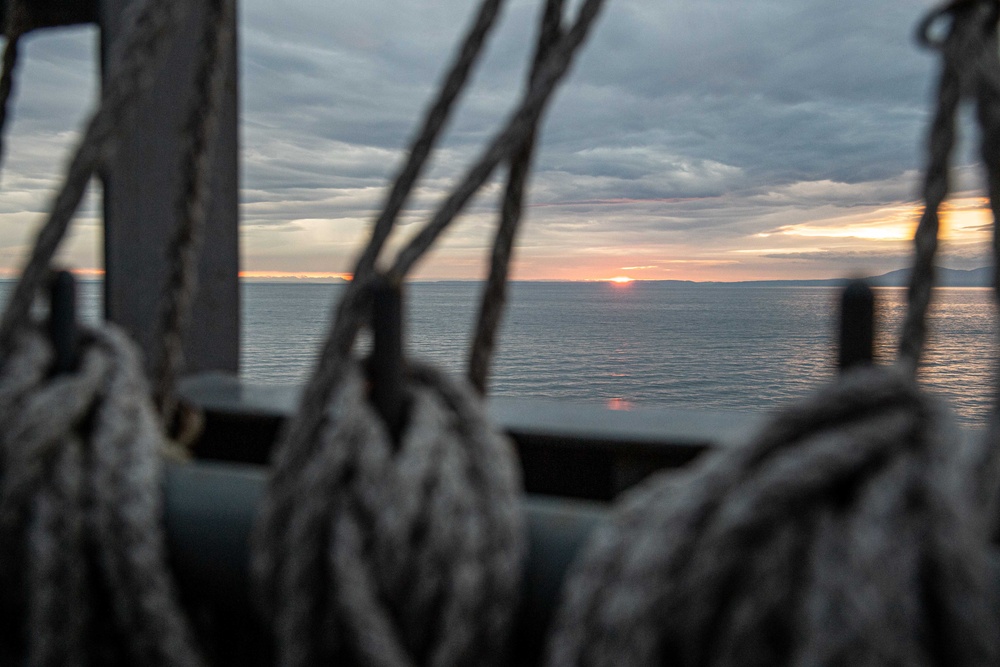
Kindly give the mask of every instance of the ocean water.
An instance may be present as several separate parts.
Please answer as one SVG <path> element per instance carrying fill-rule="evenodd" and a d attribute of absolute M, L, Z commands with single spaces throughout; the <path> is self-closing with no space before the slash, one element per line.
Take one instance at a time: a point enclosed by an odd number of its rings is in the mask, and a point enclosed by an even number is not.
<path fill-rule="evenodd" d="M 491 375 L 490 392 L 495 395 L 562 399 L 622 409 L 662 406 L 766 412 L 810 393 L 833 377 L 836 357 L 835 333 L 839 290 L 829 288 L 682 287 L 638 282 L 622 286 L 605 283 L 514 283 Z M 950 287 L 936 291 L 928 353 L 920 377 L 927 388 L 947 398 L 966 426 L 983 427 L 990 408 L 997 356 L 997 324 L 990 290 Z M 330 309 L 343 287 L 334 285 L 244 283 L 242 376 L 252 381 L 297 385 L 305 379 L 327 326 Z M 456 373 L 464 372 L 478 297 L 478 284 L 457 283 L 411 283 L 406 292 L 405 346 L 409 354 L 441 365 Z M 877 311 L 876 361 L 886 362 L 894 358 L 897 334 L 905 308 L 905 290 L 896 288 L 876 289 Z"/>
<path fill-rule="evenodd" d="M 622 286 L 605 283 L 513 283 L 489 383 L 493 395 L 562 399 L 620 409 L 663 406 L 766 412 L 810 393 L 834 376 L 836 316 L 839 290 L 829 288 L 686 287 L 637 282 Z M 936 290 L 928 351 L 920 376 L 926 388 L 946 398 L 966 426 L 983 427 L 991 407 L 998 355 L 996 316 L 989 289 L 947 288 Z M 342 293 L 343 285 L 243 283 L 242 375 L 247 381 L 295 386 L 305 381 L 327 329 L 332 306 Z M 477 283 L 413 283 L 406 288 L 405 346 L 408 354 L 463 373 L 479 294 Z M 897 288 L 877 288 L 876 361 L 891 361 L 905 304 L 905 290 Z M 96 320 L 100 311 L 100 283 L 80 284 L 80 309 L 85 319 Z M 0 281 L 0 298 L 5 298 L 12 282 Z"/>

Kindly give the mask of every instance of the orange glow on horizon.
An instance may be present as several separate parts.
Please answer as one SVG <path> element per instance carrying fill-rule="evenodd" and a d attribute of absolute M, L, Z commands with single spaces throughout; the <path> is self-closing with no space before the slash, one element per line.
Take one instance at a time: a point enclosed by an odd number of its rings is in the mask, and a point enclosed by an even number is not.
<path fill-rule="evenodd" d="M 353 275 L 349 273 L 325 272 L 300 272 L 278 271 L 240 271 L 239 277 L 246 279 L 267 279 L 290 280 L 341 280 L 350 281 Z"/>
<path fill-rule="evenodd" d="M 625 276 L 618 276 L 613 278 L 608 279 L 608 283 L 609 282 L 616 285 L 626 285 L 635 281 L 633 278 Z"/>
<path fill-rule="evenodd" d="M 80 278 L 103 278 L 105 275 L 105 270 L 101 268 L 69 268 L 70 273 Z M 20 269 L 8 268 L 10 269 L 0 269 L 0 276 L 9 279 L 15 279 L 20 277 L 21 273 Z M 63 268 L 58 266 L 55 268 Z"/>

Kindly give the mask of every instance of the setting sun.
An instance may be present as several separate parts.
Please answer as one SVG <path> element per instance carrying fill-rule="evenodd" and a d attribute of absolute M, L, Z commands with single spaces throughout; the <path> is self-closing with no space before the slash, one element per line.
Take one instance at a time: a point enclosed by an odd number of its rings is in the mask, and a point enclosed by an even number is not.
<path fill-rule="evenodd" d="M 634 281 L 634 279 L 626 276 L 618 276 L 610 279 L 609 278 L 609 282 L 614 283 L 612 284 L 622 285 L 630 283 Z"/>

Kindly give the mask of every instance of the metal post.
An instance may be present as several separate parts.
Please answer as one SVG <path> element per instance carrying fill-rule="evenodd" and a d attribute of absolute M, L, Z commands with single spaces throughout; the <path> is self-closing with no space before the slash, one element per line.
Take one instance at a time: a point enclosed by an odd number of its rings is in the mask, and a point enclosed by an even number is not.
<path fill-rule="evenodd" d="M 172 236 L 179 188 L 180 135 L 193 87 L 194 61 L 203 9 L 197 2 L 192 10 L 148 100 L 141 105 L 137 130 L 122 140 L 113 162 L 104 174 L 105 257 L 105 309 L 107 318 L 123 326 L 145 350 L 152 350 L 160 306 L 159 299 L 167 273 L 165 251 Z M 238 129 L 236 45 L 230 54 L 227 90 L 223 98 L 212 172 L 212 189 L 199 272 L 198 289 L 185 346 L 186 372 L 217 370 L 236 372 L 239 359 L 238 208 Z M 114 43 L 120 34 L 123 11 L 133 0 L 100 0 L 99 22 L 101 29 L 103 70 L 108 71 Z"/>
<path fill-rule="evenodd" d="M 869 285 L 863 280 L 851 280 L 842 292 L 839 345 L 839 369 L 843 371 L 859 365 L 872 365 L 874 348 L 874 294 Z"/>

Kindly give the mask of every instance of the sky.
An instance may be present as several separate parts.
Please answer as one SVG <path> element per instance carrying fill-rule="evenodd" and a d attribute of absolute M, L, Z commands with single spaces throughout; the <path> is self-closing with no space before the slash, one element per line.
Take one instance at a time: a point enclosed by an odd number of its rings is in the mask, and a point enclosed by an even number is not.
<path fill-rule="evenodd" d="M 608 0 L 604 13 L 545 117 L 513 268 L 514 280 L 593 280 L 624 276 L 639 279 L 729 280 L 815 278 L 881 273 L 907 265 L 916 217 L 923 140 L 937 68 L 935 56 L 914 45 L 913 26 L 933 4 L 924 0 L 831 3 L 827 0 Z M 428 101 L 476 7 L 470 0 L 365 0 L 242 0 L 240 7 L 241 182 L 241 267 L 252 276 L 322 275 L 349 271 Z M 97 83 L 97 31 L 85 27 L 38 32 L 29 38 L 16 96 L 0 199 L 0 272 L 16 270 L 45 211 L 78 130 L 93 107 Z M 509 0 L 477 74 L 399 228 L 394 247 L 426 219 L 510 111 L 522 88 L 541 0 Z M 501 185 L 494 179 L 414 274 L 419 279 L 478 279 L 484 277 Z M 988 223 L 971 145 L 960 151 L 956 194 L 944 222 L 942 264 L 954 269 L 987 265 Z M 83 270 L 101 266 L 97 192 L 80 212 L 61 260 Z"/>

